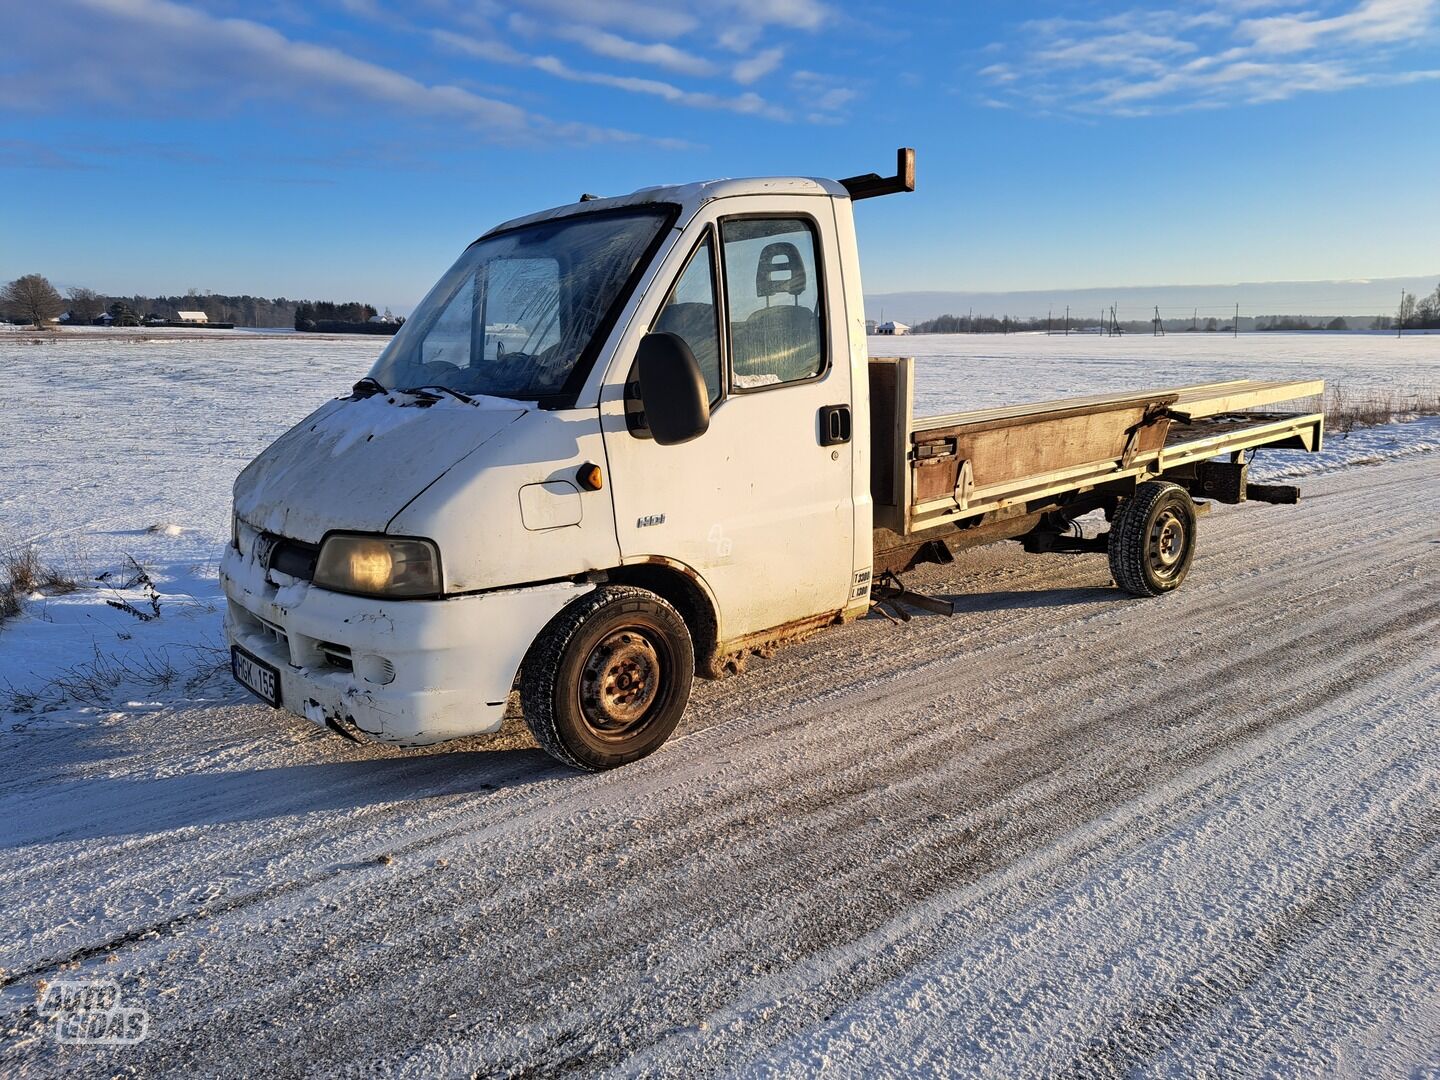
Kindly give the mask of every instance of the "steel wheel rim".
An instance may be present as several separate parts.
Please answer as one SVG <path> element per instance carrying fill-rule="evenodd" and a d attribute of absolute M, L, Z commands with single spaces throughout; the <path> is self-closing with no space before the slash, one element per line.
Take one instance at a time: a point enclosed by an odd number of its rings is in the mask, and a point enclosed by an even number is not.
<path fill-rule="evenodd" d="M 1182 516 L 1173 509 L 1166 509 L 1156 517 L 1150 532 L 1149 552 L 1152 568 L 1159 577 L 1168 578 L 1175 576 L 1181 569 L 1188 546 L 1188 525 Z"/>
<path fill-rule="evenodd" d="M 585 724 L 594 736 L 605 741 L 619 741 L 630 738 L 645 728 L 658 711 L 665 672 L 660 647 L 649 632 L 640 627 L 623 627 L 608 634 L 592 649 L 581 670 L 579 699 Z"/>

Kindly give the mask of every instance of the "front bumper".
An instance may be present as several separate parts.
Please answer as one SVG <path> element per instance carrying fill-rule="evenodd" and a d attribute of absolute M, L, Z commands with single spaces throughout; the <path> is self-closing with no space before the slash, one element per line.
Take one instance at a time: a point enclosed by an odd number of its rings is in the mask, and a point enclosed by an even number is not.
<path fill-rule="evenodd" d="M 221 582 L 228 601 L 225 621 L 228 640 L 278 669 L 282 707 L 320 724 L 336 724 L 386 742 L 414 746 L 499 730 L 514 678 L 531 643 L 556 612 L 594 586 L 556 583 L 433 600 L 386 601 L 339 594 L 269 573 L 250 556 L 228 544 L 221 565 Z"/>

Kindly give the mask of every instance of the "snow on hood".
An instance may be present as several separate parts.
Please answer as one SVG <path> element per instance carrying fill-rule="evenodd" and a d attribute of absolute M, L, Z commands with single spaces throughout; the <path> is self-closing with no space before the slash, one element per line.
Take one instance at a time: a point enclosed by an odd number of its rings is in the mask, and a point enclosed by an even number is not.
<path fill-rule="evenodd" d="M 526 407 L 512 400 L 480 397 L 471 405 L 447 396 L 437 399 L 395 392 L 362 398 L 342 398 L 328 403 L 278 439 L 243 470 L 234 485 L 234 506 L 240 518 L 259 530 L 308 542 L 318 542 L 326 532 L 337 529 L 379 533 L 408 502 L 457 462 L 526 413 Z"/>

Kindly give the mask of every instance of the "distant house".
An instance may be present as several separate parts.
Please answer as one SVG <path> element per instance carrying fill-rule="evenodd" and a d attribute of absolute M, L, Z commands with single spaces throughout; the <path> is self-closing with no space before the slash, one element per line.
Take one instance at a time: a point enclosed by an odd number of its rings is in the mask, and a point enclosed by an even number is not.
<path fill-rule="evenodd" d="M 908 334 L 911 329 L 908 325 L 894 321 L 886 321 L 877 326 L 875 332 L 880 335 L 885 335 L 898 336 Z"/>
<path fill-rule="evenodd" d="M 877 321 L 873 319 L 865 319 L 865 331 L 867 336 L 872 336 L 876 334 Z"/>
<path fill-rule="evenodd" d="M 182 323 L 201 324 L 205 324 L 209 322 L 208 315 L 203 311 L 188 311 L 182 310 L 177 312 L 177 321 Z"/>

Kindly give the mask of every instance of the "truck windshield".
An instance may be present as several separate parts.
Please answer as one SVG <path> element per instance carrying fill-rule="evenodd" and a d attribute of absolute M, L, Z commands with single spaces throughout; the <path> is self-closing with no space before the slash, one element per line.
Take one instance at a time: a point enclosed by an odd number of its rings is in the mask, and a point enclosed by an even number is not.
<path fill-rule="evenodd" d="M 574 392 L 586 374 L 579 366 L 598 346 L 597 336 L 611 325 L 630 282 L 668 218 L 670 207 L 648 206 L 621 211 L 584 214 L 524 226 L 476 241 L 435 285 L 378 359 L 369 376 L 391 391 L 438 386 L 467 395 L 485 395 L 536 400 Z"/>

